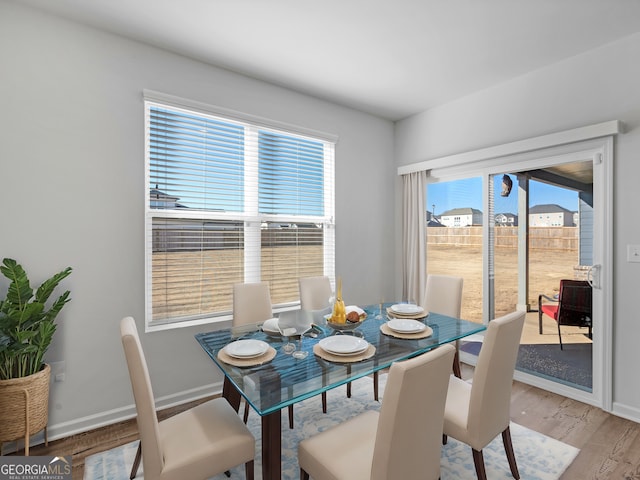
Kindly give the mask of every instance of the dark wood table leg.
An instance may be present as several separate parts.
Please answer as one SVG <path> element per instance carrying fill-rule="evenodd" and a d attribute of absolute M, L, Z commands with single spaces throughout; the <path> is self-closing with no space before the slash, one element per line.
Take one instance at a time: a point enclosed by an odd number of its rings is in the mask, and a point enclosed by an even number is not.
<path fill-rule="evenodd" d="M 241 396 L 237 389 L 233 385 L 225 375 L 222 393 L 222 397 L 226 399 L 235 410 L 238 413 L 241 400 Z"/>
<path fill-rule="evenodd" d="M 263 480 L 281 480 L 281 411 L 279 410 L 262 417 L 262 476 Z"/>
<path fill-rule="evenodd" d="M 261 418 L 262 432 L 262 476 L 263 480 L 281 480 L 281 411 L 279 410 Z M 236 411 L 239 411 L 241 395 L 229 380 L 225 377 L 222 394 Z"/>
<path fill-rule="evenodd" d="M 453 371 L 454 375 L 458 378 L 461 378 L 461 369 L 460 364 L 459 353 L 460 341 L 456 339 L 455 344 L 455 351 L 453 363 Z"/>

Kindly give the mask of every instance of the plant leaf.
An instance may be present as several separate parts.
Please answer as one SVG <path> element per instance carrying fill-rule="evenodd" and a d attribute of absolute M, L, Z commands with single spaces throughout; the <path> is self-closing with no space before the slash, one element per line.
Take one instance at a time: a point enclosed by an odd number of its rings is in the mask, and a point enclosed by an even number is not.
<path fill-rule="evenodd" d="M 0 265 L 0 272 L 11 281 L 7 292 L 6 299 L 3 303 L 3 309 L 7 308 L 7 304 L 13 304 L 18 305 L 21 307 L 27 303 L 33 296 L 33 291 L 31 287 L 27 276 L 23 268 L 14 260 L 9 258 L 5 258 L 1 267 Z"/>

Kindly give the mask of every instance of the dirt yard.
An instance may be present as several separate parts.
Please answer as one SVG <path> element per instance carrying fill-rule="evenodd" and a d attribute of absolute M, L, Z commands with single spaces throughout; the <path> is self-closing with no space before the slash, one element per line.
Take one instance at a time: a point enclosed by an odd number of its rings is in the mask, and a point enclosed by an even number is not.
<path fill-rule="evenodd" d="M 203 255 L 196 253 L 176 253 L 154 254 L 154 304 L 167 306 L 164 310 L 159 308 L 154 312 L 156 317 L 167 315 L 197 315 L 204 311 L 219 310 L 231 310 L 231 285 L 242 281 L 241 272 L 229 276 L 224 268 L 230 260 L 237 262 L 241 251 L 231 250 L 212 250 Z M 464 277 L 462 318 L 482 322 L 482 259 L 480 247 L 465 245 L 428 245 L 428 273 L 457 275 Z M 532 308 L 537 308 L 537 299 L 540 292 L 551 296 L 558 292 L 560 278 L 574 278 L 573 267 L 578 263 L 576 250 L 532 249 L 530 253 L 530 273 L 529 302 Z M 288 265 L 286 258 L 288 253 L 286 248 L 271 252 L 265 248 L 262 260 L 262 268 L 271 285 L 272 302 L 276 303 L 296 299 L 298 292 L 297 277 L 318 273 L 295 270 L 293 265 L 286 271 L 281 270 L 283 265 Z M 509 247 L 496 247 L 495 268 L 496 316 L 513 311 L 517 302 L 517 249 Z M 316 247 L 308 247 L 308 257 L 317 259 L 315 272 L 322 271 L 322 252 Z M 171 289 L 166 288 L 165 278 L 178 276 L 182 281 L 173 283 Z M 218 287 L 218 294 L 214 296 L 214 282 Z M 203 286 L 200 290 L 193 290 L 194 284 Z M 209 281 L 203 283 L 203 277 Z"/>
<path fill-rule="evenodd" d="M 482 248 L 475 246 L 433 245 L 429 244 L 427 256 L 428 272 L 434 274 L 444 274 L 462 276 L 464 280 L 462 318 L 478 321 L 482 321 Z M 538 295 L 542 293 L 551 296 L 558 293 L 560 278 L 574 278 L 574 268 L 578 263 L 578 253 L 574 250 L 551 250 L 531 249 L 529 260 L 530 269 L 529 278 L 529 303 L 533 309 L 537 309 Z M 496 247 L 494 285 L 496 302 L 495 309 L 496 317 L 514 310 L 517 303 L 518 272 L 517 265 L 517 250 L 513 248 L 504 248 Z"/>

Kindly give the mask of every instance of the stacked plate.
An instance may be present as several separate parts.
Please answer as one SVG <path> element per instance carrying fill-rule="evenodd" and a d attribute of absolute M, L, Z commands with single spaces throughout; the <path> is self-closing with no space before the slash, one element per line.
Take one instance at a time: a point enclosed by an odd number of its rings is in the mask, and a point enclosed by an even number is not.
<path fill-rule="evenodd" d="M 269 345 L 264 341 L 252 339 L 245 340 L 238 340 L 231 343 L 224 347 L 225 353 L 232 357 L 242 359 L 248 359 L 258 357 L 266 353 L 269 347 Z"/>
<path fill-rule="evenodd" d="M 412 304 L 400 303 L 402 304 L 395 304 L 388 308 L 387 311 L 390 316 L 397 318 L 417 319 L 426 317 L 428 314 L 424 309 L 424 308 L 418 305 Z"/>
<path fill-rule="evenodd" d="M 331 354 L 345 356 L 361 354 L 366 351 L 370 344 L 364 339 L 350 335 L 336 335 L 325 338 L 319 341 L 318 345 L 325 351 Z"/>
<path fill-rule="evenodd" d="M 427 327 L 426 325 L 416 320 L 410 319 L 393 319 L 387 322 L 387 326 L 393 331 L 399 333 L 408 334 L 419 333 L 424 331 Z"/>

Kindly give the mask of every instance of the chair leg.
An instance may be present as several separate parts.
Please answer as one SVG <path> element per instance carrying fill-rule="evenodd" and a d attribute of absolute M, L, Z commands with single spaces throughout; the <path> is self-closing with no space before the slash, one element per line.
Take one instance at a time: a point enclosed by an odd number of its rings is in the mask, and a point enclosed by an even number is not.
<path fill-rule="evenodd" d="M 373 382 L 374 396 L 374 400 L 377 401 L 379 400 L 379 380 L 378 373 L 376 370 L 373 375 Z"/>
<path fill-rule="evenodd" d="M 295 428 L 294 427 L 294 416 L 293 405 L 289 405 L 288 407 L 289 427 L 291 429 Z"/>
<path fill-rule="evenodd" d="M 243 419 L 244 423 L 246 424 L 248 420 L 249 410 L 249 403 L 245 401 L 245 406 L 244 410 Z"/>
<path fill-rule="evenodd" d="M 227 478 L 230 478 L 231 476 L 231 472 L 228 470 L 227 469 L 224 473 Z"/>
<path fill-rule="evenodd" d="M 442 434 L 442 444 L 445 445 L 447 444 L 448 440 L 448 438 L 446 434 Z"/>
<path fill-rule="evenodd" d="M 351 382 L 347 383 L 346 389 L 347 391 L 346 393 L 348 398 L 351 398 Z"/>
<path fill-rule="evenodd" d="M 247 480 L 254 480 L 254 462 L 252 459 L 251 461 L 245 463 L 245 475 Z"/>
<path fill-rule="evenodd" d="M 301 468 L 300 469 L 300 479 L 303 480 L 309 480 L 309 474 Z"/>
<path fill-rule="evenodd" d="M 130 474 L 130 480 L 132 480 L 136 477 L 138 469 L 140 464 L 141 458 L 141 441 L 140 439 L 139 443 L 135 457 Z"/>
<path fill-rule="evenodd" d="M 561 333 L 560 322 L 558 322 L 558 329 L 559 341 L 561 350 L 563 350 L 563 346 L 561 337 Z"/>
<path fill-rule="evenodd" d="M 543 327 L 542 310 L 540 306 L 539 305 L 538 314 L 539 330 L 539 334 L 543 334 Z"/>
<path fill-rule="evenodd" d="M 478 480 L 487 480 L 483 455 L 482 451 L 478 451 L 472 448 L 474 463 Z"/>
<path fill-rule="evenodd" d="M 323 392 L 321 395 L 322 406 L 322 410 L 326 415 L 327 411 L 327 396 L 326 392 Z"/>
<path fill-rule="evenodd" d="M 508 426 L 502 433 L 502 437 L 505 450 L 509 464 L 512 475 L 514 479 L 519 480 L 520 477 L 517 466 L 514 452 L 510 433 L 510 429 Z"/>

